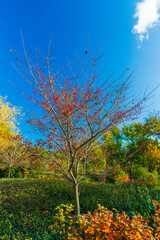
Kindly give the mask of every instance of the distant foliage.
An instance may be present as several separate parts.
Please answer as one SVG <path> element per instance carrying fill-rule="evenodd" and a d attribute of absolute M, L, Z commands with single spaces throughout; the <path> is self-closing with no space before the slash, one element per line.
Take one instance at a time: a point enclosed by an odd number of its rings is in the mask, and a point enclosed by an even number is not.
<path fill-rule="evenodd" d="M 11 104 L 5 100 L 7 99 L 0 96 L 0 151 L 6 147 L 10 146 L 12 143 L 12 142 L 11 138 L 15 136 L 19 130 L 18 129 L 17 127 L 18 123 L 18 117 L 21 115 L 20 108 L 19 108 L 15 106 L 11 106 Z"/>
<path fill-rule="evenodd" d="M 148 161 L 147 160 L 147 165 L 148 169 L 152 170 L 150 171 L 157 170 L 158 170 L 159 174 L 160 172 L 160 150 L 159 146 L 151 144 L 149 144 L 146 149 L 144 153 L 145 157 Z"/>

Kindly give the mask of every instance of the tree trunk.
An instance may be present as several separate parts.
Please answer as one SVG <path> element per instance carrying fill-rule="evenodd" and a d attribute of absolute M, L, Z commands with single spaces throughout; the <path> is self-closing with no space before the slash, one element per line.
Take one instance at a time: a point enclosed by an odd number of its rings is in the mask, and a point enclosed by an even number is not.
<path fill-rule="evenodd" d="M 78 184 L 76 182 L 74 185 L 75 202 L 75 212 L 77 216 L 80 215 L 80 209 L 79 196 Z"/>
<path fill-rule="evenodd" d="M 10 178 L 11 174 L 11 168 L 9 166 L 8 178 Z"/>

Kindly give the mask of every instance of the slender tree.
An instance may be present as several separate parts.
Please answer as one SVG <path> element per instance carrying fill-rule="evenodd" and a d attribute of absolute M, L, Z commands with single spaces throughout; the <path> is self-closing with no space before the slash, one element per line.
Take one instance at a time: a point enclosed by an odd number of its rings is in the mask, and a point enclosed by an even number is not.
<path fill-rule="evenodd" d="M 24 167 L 23 159 L 27 159 L 26 158 L 29 153 L 28 149 L 27 144 L 24 144 L 23 141 L 24 140 L 21 136 L 17 134 L 18 135 L 12 136 L 8 136 L 9 140 L 8 140 L 10 144 L 4 147 L 6 148 L 1 149 L 0 156 L 1 167 L 4 171 L 4 169 L 8 169 L 8 178 L 12 177 L 11 176 L 11 171 L 13 167 L 15 167 L 20 166 L 21 168 Z M 7 136 L 5 139 L 6 140 Z"/>
<path fill-rule="evenodd" d="M 77 56 L 77 65 L 72 69 L 69 63 L 69 68 L 56 71 L 54 71 L 54 58 L 50 56 L 50 51 L 48 51 L 48 56 L 44 57 L 38 50 L 35 50 L 35 55 L 30 57 L 27 52 L 23 43 L 25 57 L 18 57 L 18 64 L 17 69 L 30 86 L 33 92 L 31 96 L 26 95 L 29 101 L 33 101 L 36 106 L 36 112 L 32 112 L 32 118 L 27 122 L 40 132 L 43 136 L 40 142 L 42 144 L 51 151 L 55 151 L 60 154 L 58 158 L 53 156 L 48 158 L 44 157 L 45 164 L 51 169 L 47 172 L 58 171 L 68 181 L 73 185 L 75 194 L 75 200 L 76 214 L 80 215 L 79 191 L 78 189 L 79 185 L 87 176 L 87 169 L 91 162 L 95 161 L 96 155 L 90 157 L 97 147 L 97 142 L 106 132 L 111 130 L 114 126 L 119 124 L 128 119 L 135 119 L 140 114 L 142 105 L 150 95 L 144 96 L 141 100 L 134 99 L 129 91 L 129 84 L 133 73 L 129 74 L 123 74 L 117 79 L 113 79 L 113 76 L 106 76 L 106 72 L 99 72 L 99 65 L 102 59 L 99 55 L 99 48 L 94 56 L 92 52 L 85 51 L 85 56 L 88 60 L 88 65 L 83 64 Z"/>

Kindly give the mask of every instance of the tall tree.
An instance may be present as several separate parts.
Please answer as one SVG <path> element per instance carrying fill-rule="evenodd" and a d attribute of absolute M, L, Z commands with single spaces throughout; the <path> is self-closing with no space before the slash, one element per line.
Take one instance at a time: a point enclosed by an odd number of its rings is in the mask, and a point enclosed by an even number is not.
<path fill-rule="evenodd" d="M 12 139 L 15 139 L 17 135 L 19 130 L 17 126 L 18 124 L 18 118 L 21 114 L 20 108 L 13 106 L 8 102 L 7 103 L 6 98 L 2 97 L 0 97 L 0 151 L 1 157 L 0 166 L 1 168 L 6 167 L 4 164 L 6 158 L 4 158 L 2 157 L 7 150 L 7 149 L 11 148 L 14 144 L 14 140 Z M 7 160 L 8 162 L 8 159 Z"/>
<path fill-rule="evenodd" d="M 126 143 L 128 154 L 134 153 L 134 155 L 132 154 L 133 163 L 134 162 L 144 167 L 148 167 L 150 169 L 149 170 L 157 168 L 159 152 L 159 145 L 158 141 L 160 134 L 160 120 L 159 116 L 152 116 L 148 118 L 142 123 L 137 123 L 131 124 L 128 126 L 124 125 L 123 129 L 123 133 L 124 139 Z M 157 156 L 153 161 L 153 155 L 155 158 L 156 154 Z"/>
<path fill-rule="evenodd" d="M 101 138 L 104 134 L 115 126 L 127 119 L 135 119 L 141 110 L 141 106 L 148 96 L 146 96 L 139 100 L 134 99 L 128 92 L 129 84 L 132 73 L 126 77 L 123 75 L 116 79 L 111 76 L 106 76 L 106 72 L 98 70 L 102 57 L 98 55 L 98 50 L 94 56 L 92 52 L 85 51 L 85 55 L 89 62 L 87 66 L 78 59 L 76 67 L 72 69 L 69 63 L 70 70 L 65 69 L 54 71 L 55 67 L 53 64 L 54 57 L 50 55 L 50 51 L 48 51 L 48 56 L 44 57 L 37 49 L 35 53 L 36 59 L 28 55 L 24 47 L 25 58 L 19 58 L 17 68 L 22 67 L 20 73 L 31 87 L 33 91 L 33 96 L 27 96 L 30 101 L 33 101 L 37 108 L 33 116 L 28 122 L 44 136 L 41 140 L 46 147 L 51 150 L 57 151 L 61 154 L 58 159 L 54 157 L 46 158 L 46 164 L 50 163 L 58 171 L 74 186 L 76 213 L 80 215 L 79 193 L 78 186 L 86 177 L 86 170 L 92 159 L 88 157 L 97 147 L 96 141 Z"/>

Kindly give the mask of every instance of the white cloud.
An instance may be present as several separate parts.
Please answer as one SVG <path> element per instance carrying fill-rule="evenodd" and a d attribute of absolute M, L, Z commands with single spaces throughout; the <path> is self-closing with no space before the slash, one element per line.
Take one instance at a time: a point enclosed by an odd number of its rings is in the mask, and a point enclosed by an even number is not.
<path fill-rule="evenodd" d="M 149 37 L 149 29 L 150 29 L 156 26 L 160 23 L 160 0 L 143 0 L 142 2 L 138 2 L 136 5 L 136 11 L 133 17 L 136 18 L 138 18 L 138 21 L 136 25 L 134 25 L 132 32 L 136 34 L 138 34 L 138 38 L 140 42 L 140 44 L 142 43 L 144 38 L 148 39 Z"/>

